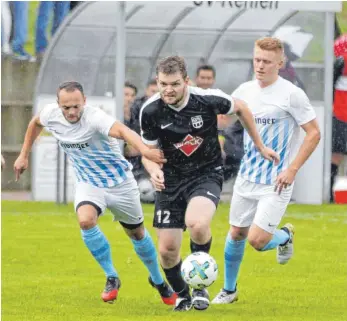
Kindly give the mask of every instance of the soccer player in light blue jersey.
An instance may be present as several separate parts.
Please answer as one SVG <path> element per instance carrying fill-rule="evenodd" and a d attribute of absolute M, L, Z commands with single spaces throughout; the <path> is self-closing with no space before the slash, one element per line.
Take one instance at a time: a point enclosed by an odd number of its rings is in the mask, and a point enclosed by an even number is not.
<path fill-rule="evenodd" d="M 132 167 L 124 158 L 120 150 L 117 138 L 122 139 L 135 148 L 145 157 L 159 164 L 166 162 L 162 153 L 159 149 L 152 150 L 142 143 L 140 136 L 120 122 L 115 120 L 100 109 L 86 105 L 86 100 L 81 84 L 74 81 L 62 83 L 59 87 L 57 93 L 57 103 L 49 104 L 36 116 L 30 121 L 26 134 L 22 150 L 14 165 L 16 181 L 28 166 L 29 153 L 35 140 L 39 135 L 44 127 L 58 140 L 59 144 L 68 156 L 73 166 L 76 178 L 75 209 L 81 230 L 82 238 L 85 244 L 106 275 L 106 285 L 101 298 L 106 302 L 114 302 L 117 298 L 121 283 L 117 272 L 113 265 L 109 243 L 97 224 L 99 215 L 103 214 L 106 208 L 110 209 L 116 221 L 120 222 L 133 244 L 135 251 L 150 273 L 149 283 L 157 289 L 164 303 L 171 305 L 175 304 L 176 295 L 162 277 L 157 259 L 157 253 L 150 235 L 143 225 L 144 218 L 141 206 L 138 187 L 131 171 Z"/>
<path fill-rule="evenodd" d="M 246 132 L 244 138 L 245 153 L 243 158 L 235 185 L 232 199 L 229 219 L 230 229 L 226 239 L 224 257 L 225 266 L 224 287 L 211 303 L 218 304 L 232 303 L 238 299 L 236 284 L 240 265 L 243 258 L 246 237 L 252 247 L 259 251 L 267 251 L 277 248 L 277 261 L 281 264 L 287 263 L 293 254 L 293 242 L 294 228 L 292 224 L 285 224 L 281 229 L 277 229 L 284 214 L 291 197 L 294 181 L 296 174 L 318 145 L 320 138 L 320 132 L 317 122 L 315 113 L 305 93 L 290 82 L 279 77 L 278 73 L 284 62 L 283 44 L 276 38 L 266 37 L 256 41 L 253 60 L 256 79 L 242 84 L 235 90 L 232 96 L 245 101 L 253 113 L 258 130 L 265 145 L 279 154 L 280 158 L 278 165 L 263 158 Z M 299 135 L 300 127 L 305 131 L 306 135 L 302 144 L 300 144 Z"/>

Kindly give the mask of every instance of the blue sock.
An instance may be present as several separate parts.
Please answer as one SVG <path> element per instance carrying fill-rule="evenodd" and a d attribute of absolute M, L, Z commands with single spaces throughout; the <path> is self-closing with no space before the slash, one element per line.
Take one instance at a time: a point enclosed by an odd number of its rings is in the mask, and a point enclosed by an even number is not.
<path fill-rule="evenodd" d="M 273 237 L 270 241 L 270 242 L 265 245 L 260 251 L 265 251 L 270 250 L 275 248 L 279 245 L 281 245 L 288 241 L 289 239 L 289 234 L 285 231 L 281 229 L 277 229 L 273 235 Z"/>
<path fill-rule="evenodd" d="M 118 274 L 115 269 L 112 262 L 110 247 L 109 243 L 104 235 L 97 225 L 89 230 L 81 230 L 83 240 L 93 256 L 97 261 L 100 265 L 104 271 L 107 277 L 118 277 Z"/>
<path fill-rule="evenodd" d="M 163 277 L 162 277 L 157 259 L 157 253 L 154 244 L 150 235 L 145 228 L 145 234 L 142 240 L 136 240 L 132 239 L 135 251 L 141 260 L 145 265 L 150 273 L 150 276 L 153 282 L 157 285 L 162 284 L 164 281 Z"/>
<path fill-rule="evenodd" d="M 224 275 L 225 273 L 224 280 L 224 289 L 228 291 L 236 291 L 236 283 L 240 265 L 244 255 L 246 240 L 235 241 L 231 239 L 229 233 L 225 241 L 224 258 Z"/>

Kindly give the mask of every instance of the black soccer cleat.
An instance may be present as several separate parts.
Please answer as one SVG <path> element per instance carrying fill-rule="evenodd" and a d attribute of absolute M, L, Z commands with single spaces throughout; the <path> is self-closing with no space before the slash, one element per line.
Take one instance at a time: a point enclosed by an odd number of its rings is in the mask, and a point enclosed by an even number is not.
<path fill-rule="evenodd" d="M 152 280 L 150 276 L 148 279 L 148 280 L 150 284 L 153 288 L 157 289 L 161 297 L 164 304 L 169 305 L 175 305 L 177 297 L 177 295 L 167 283 L 167 282 L 164 281 L 162 284 L 158 285 L 156 285 Z"/>
<path fill-rule="evenodd" d="M 206 310 L 209 306 L 210 303 L 208 291 L 205 289 L 193 289 L 192 294 L 192 304 L 195 310 Z"/>
<path fill-rule="evenodd" d="M 121 285 L 120 279 L 117 277 L 107 277 L 105 288 L 101 295 L 103 301 L 109 303 L 115 303 L 113 302 L 117 299 L 119 290 Z"/>
<path fill-rule="evenodd" d="M 179 297 L 176 300 L 176 305 L 173 311 L 184 312 L 182 311 L 187 311 L 191 310 L 192 306 L 192 301 L 190 295 L 189 296 Z"/>

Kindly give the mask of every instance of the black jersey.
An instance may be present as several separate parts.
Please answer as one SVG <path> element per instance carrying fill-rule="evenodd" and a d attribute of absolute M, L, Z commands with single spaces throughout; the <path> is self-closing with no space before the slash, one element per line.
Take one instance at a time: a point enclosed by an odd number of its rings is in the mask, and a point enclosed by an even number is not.
<path fill-rule="evenodd" d="M 229 114 L 233 112 L 234 106 L 232 97 L 217 89 L 209 89 L 205 90 L 200 88 L 188 86 L 188 95 L 184 104 L 179 108 L 173 107 L 165 103 L 160 97 L 159 93 L 150 98 L 143 106 L 141 110 L 140 117 L 141 135 L 144 142 L 149 145 L 156 145 L 163 150 L 167 162 L 163 168 L 164 173 L 183 175 L 196 173 L 201 170 L 221 166 L 222 164 L 221 152 L 218 139 L 217 114 Z"/>

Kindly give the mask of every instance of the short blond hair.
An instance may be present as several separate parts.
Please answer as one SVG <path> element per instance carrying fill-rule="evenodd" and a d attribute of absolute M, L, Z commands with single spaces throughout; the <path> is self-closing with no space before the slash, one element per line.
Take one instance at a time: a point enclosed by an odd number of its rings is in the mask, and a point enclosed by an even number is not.
<path fill-rule="evenodd" d="M 277 51 L 283 53 L 284 53 L 284 47 L 282 42 L 280 39 L 273 37 L 264 37 L 259 39 L 255 42 L 255 46 L 258 47 L 263 50 L 272 51 Z"/>

